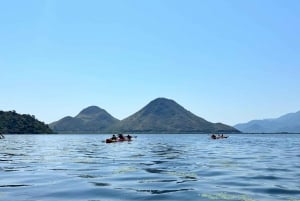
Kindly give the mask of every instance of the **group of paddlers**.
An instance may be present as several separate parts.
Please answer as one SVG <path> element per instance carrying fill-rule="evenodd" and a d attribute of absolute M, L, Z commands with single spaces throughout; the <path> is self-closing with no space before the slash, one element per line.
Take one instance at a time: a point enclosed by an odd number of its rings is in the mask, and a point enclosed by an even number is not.
<path fill-rule="evenodd" d="M 117 137 L 114 133 L 113 136 L 111 138 L 107 139 L 106 138 L 106 143 L 117 142 L 127 141 L 131 141 L 132 140 L 132 136 L 128 134 L 129 135 L 125 136 L 122 134 L 118 134 L 118 135 Z"/>
<path fill-rule="evenodd" d="M 219 139 L 228 138 L 228 136 L 224 136 L 223 134 L 217 134 L 219 135 L 212 134 L 211 137 L 213 139 Z"/>

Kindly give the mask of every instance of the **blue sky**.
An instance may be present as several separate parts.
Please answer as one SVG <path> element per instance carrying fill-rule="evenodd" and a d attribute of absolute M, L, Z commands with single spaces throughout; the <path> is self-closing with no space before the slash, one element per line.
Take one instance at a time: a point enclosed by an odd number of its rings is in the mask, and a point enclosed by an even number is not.
<path fill-rule="evenodd" d="M 87 106 L 96 105 L 104 109 L 117 118 L 122 119 L 132 114 L 157 97 L 164 97 L 172 99 L 197 115 L 213 122 L 221 122 L 231 125 L 252 120 L 279 116 L 283 114 L 300 110 L 300 4 L 298 0 L 293 1 L 257 0 L 248 1 L 232 0 L 189 0 L 185 1 L 167 0 L 120 0 L 102 1 L 94 0 L 80 1 L 30 0 L 26 1 L 13 0 L 0 2 L 0 62 L 1 76 L 0 83 L 1 91 L 0 110 L 16 110 L 17 112 L 35 115 L 40 120 L 49 123 L 68 115 L 73 116 Z"/>

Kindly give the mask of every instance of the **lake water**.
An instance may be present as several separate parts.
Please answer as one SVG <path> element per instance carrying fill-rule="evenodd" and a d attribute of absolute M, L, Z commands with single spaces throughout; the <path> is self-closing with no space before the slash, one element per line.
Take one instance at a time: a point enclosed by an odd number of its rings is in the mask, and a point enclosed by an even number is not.
<path fill-rule="evenodd" d="M 185 200 L 208 201 L 212 200 L 241 201 L 272 201 L 277 200 L 300 201 L 300 135 L 230 135 L 229 139 L 211 140 L 208 135 L 146 135 L 138 135 L 131 143 L 127 142 L 108 144 L 101 142 L 111 135 L 6 135 L 5 139 L 0 139 L 0 200 L 7 201 L 51 201 L 55 200 L 90 201 L 163 200 L 181 201 Z"/>

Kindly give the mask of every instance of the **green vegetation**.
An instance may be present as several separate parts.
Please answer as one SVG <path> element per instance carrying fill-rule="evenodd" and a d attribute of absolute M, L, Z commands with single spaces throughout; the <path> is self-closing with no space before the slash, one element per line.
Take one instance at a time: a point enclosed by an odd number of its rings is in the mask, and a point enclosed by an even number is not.
<path fill-rule="evenodd" d="M 212 133 L 210 132 L 219 133 L 239 133 L 238 129 L 219 123 L 214 124 L 199 117 L 188 111 L 174 101 L 164 98 L 159 98 L 152 101 L 138 112 L 121 121 L 117 120 L 104 110 L 94 106 L 89 107 L 80 112 L 76 117 L 66 117 L 49 125 L 55 131 L 61 133 L 114 133 L 118 132 L 129 133 Z"/>
<path fill-rule="evenodd" d="M 157 98 L 151 102 L 139 111 L 131 116 L 123 120 L 117 125 L 113 129 L 120 132 L 151 133 L 209 133 L 213 132 L 216 133 L 220 132 L 225 133 L 239 133 L 238 129 L 219 123 L 215 124 L 207 121 L 206 120 L 195 115 L 178 104 L 174 101 L 169 99 L 163 98 Z"/>
<path fill-rule="evenodd" d="M 7 111 L 9 112 L 0 111 L 0 132 L 7 134 L 49 134 L 54 132 L 44 123 L 39 121 L 32 115 L 23 114 L 23 115 L 19 114 L 14 111 Z"/>
<path fill-rule="evenodd" d="M 108 113 L 104 110 L 96 106 L 91 106 L 81 111 L 77 116 L 73 117 L 68 116 L 58 121 L 54 122 L 50 124 L 50 128 L 51 128 L 57 132 L 62 133 L 102 133 L 109 132 L 109 128 L 113 125 L 119 122 L 119 120 L 113 117 Z"/>

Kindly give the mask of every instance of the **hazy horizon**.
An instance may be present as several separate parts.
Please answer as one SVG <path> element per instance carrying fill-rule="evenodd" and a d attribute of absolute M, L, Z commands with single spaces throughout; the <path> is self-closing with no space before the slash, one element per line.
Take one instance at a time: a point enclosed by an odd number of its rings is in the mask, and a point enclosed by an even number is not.
<path fill-rule="evenodd" d="M 276 118 L 282 115 L 300 110 L 300 61 L 299 54 L 300 40 L 299 36 L 300 2 L 295 0 L 283 1 L 199 1 L 194 0 L 184 1 L 152 1 L 116 0 L 105 2 L 92 0 L 87 2 L 44 0 L 38 1 L 5 1 L 0 4 L 0 23 L 1 27 L 0 38 L 1 93 L 0 110 L 14 110 L 19 113 L 35 115 L 37 119 L 49 123 L 56 121 L 66 116 L 75 116 L 83 109 L 92 105 L 99 106 L 118 119 L 123 119 L 136 112 L 155 98 L 162 97 L 171 99 L 193 113 L 211 122 L 220 122 L 230 125 L 247 122 L 254 119 Z"/>

